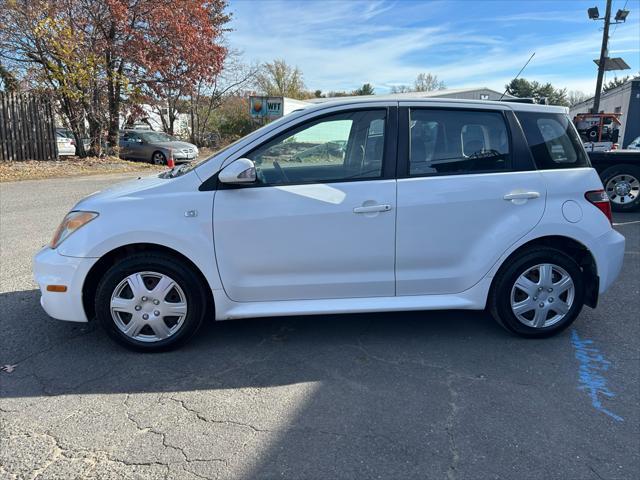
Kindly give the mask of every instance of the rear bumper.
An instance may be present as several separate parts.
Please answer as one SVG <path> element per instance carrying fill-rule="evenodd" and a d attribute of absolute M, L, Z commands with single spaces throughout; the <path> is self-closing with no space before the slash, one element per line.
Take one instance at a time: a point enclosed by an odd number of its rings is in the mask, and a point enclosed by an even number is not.
<path fill-rule="evenodd" d="M 41 292 L 41 305 L 47 314 L 55 319 L 78 322 L 88 322 L 84 309 L 82 299 L 82 290 L 85 278 L 91 267 L 97 262 L 98 258 L 85 258 L 69 257 L 61 255 L 55 250 L 45 247 L 34 256 L 33 266 L 34 276 Z M 64 285 L 68 288 L 66 292 L 53 292 L 47 291 L 47 285 Z"/>
<path fill-rule="evenodd" d="M 613 229 L 597 238 L 591 248 L 593 254 L 596 262 L 598 276 L 600 280 L 598 292 L 602 294 L 611 286 L 618 276 L 621 270 L 623 262 L 625 250 L 625 237 Z"/>

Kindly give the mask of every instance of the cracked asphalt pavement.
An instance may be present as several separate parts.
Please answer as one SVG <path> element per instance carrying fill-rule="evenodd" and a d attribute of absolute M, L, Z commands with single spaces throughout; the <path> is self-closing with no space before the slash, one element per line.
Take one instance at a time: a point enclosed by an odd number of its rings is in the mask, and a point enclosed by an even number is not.
<path fill-rule="evenodd" d="M 616 227 L 628 238 L 623 273 L 595 310 L 586 307 L 573 328 L 549 340 L 525 340 L 509 335 L 482 312 L 418 312 L 259 319 L 207 324 L 193 341 L 177 352 L 147 355 L 130 352 L 112 343 L 96 325 L 65 323 L 49 319 L 39 306 L 39 295 L 31 273 L 31 256 L 46 242 L 65 213 L 79 198 L 126 177 L 102 176 L 0 184 L 0 365 L 15 365 L 13 371 L 0 371 L 0 478 L 27 478 L 325 479 L 404 478 L 439 479 L 640 479 L 639 382 L 640 214 L 616 215 Z"/>

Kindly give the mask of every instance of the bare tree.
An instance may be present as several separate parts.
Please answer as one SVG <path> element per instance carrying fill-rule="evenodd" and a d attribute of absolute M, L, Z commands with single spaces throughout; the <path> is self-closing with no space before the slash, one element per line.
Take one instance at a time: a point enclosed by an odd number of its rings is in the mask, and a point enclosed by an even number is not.
<path fill-rule="evenodd" d="M 572 91 L 567 92 L 567 100 L 570 106 L 574 106 L 575 105 L 591 98 L 592 97 L 584 92 L 576 90 L 572 90 Z"/>
<path fill-rule="evenodd" d="M 247 65 L 240 62 L 240 53 L 236 51 L 229 51 L 222 71 L 210 80 L 198 82 L 196 86 L 189 97 L 189 112 L 191 123 L 191 141 L 198 145 L 207 144 L 205 137 L 214 130 L 214 119 L 216 111 L 222 105 L 226 98 L 241 95 L 244 90 L 253 87 L 259 67 L 258 65 Z"/>
<path fill-rule="evenodd" d="M 416 76 L 413 86 L 407 85 L 396 85 L 392 86 L 390 92 L 393 94 L 397 93 L 420 92 L 427 92 L 445 89 L 446 87 L 445 83 L 439 80 L 437 76 L 430 73 L 421 73 Z"/>
<path fill-rule="evenodd" d="M 419 73 L 414 83 L 414 91 L 421 92 L 426 92 L 445 89 L 446 87 L 445 83 L 439 80 L 437 76 L 430 73 Z"/>
<path fill-rule="evenodd" d="M 390 92 L 390 93 L 394 94 L 399 93 L 405 93 L 413 91 L 411 87 L 408 85 L 395 85 L 391 87 Z"/>
<path fill-rule="evenodd" d="M 283 96 L 293 98 L 306 98 L 310 95 L 306 91 L 302 73 L 298 67 L 288 65 L 283 59 L 276 59 L 271 63 L 266 63 L 261 66 L 261 70 L 256 76 L 256 84 L 260 92 L 266 95 Z"/>

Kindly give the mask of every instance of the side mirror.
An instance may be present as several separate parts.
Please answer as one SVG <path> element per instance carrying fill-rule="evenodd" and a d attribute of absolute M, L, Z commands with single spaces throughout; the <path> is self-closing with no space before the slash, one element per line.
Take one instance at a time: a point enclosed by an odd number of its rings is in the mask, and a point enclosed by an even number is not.
<path fill-rule="evenodd" d="M 221 170 L 218 177 L 221 182 L 227 184 L 247 184 L 254 183 L 257 178 L 255 166 L 252 160 L 245 158 L 241 158 L 236 160 Z"/>
<path fill-rule="evenodd" d="M 144 141 L 140 138 L 136 138 L 135 141 L 140 144 L 144 143 L 142 142 Z"/>

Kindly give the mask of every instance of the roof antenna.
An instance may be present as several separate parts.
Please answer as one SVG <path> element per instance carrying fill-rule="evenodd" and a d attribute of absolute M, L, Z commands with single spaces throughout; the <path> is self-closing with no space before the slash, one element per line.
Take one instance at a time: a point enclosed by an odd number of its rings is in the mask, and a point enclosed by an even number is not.
<path fill-rule="evenodd" d="M 532 53 L 532 54 L 524 65 L 513 80 L 512 81 L 516 80 L 520 75 L 522 72 L 530 62 L 534 56 L 535 54 L 535 52 Z M 508 88 L 508 85 L 507 87 L 502 95 L 499 100 L 500 102 L 504 96 L 507 92 Z"/>

